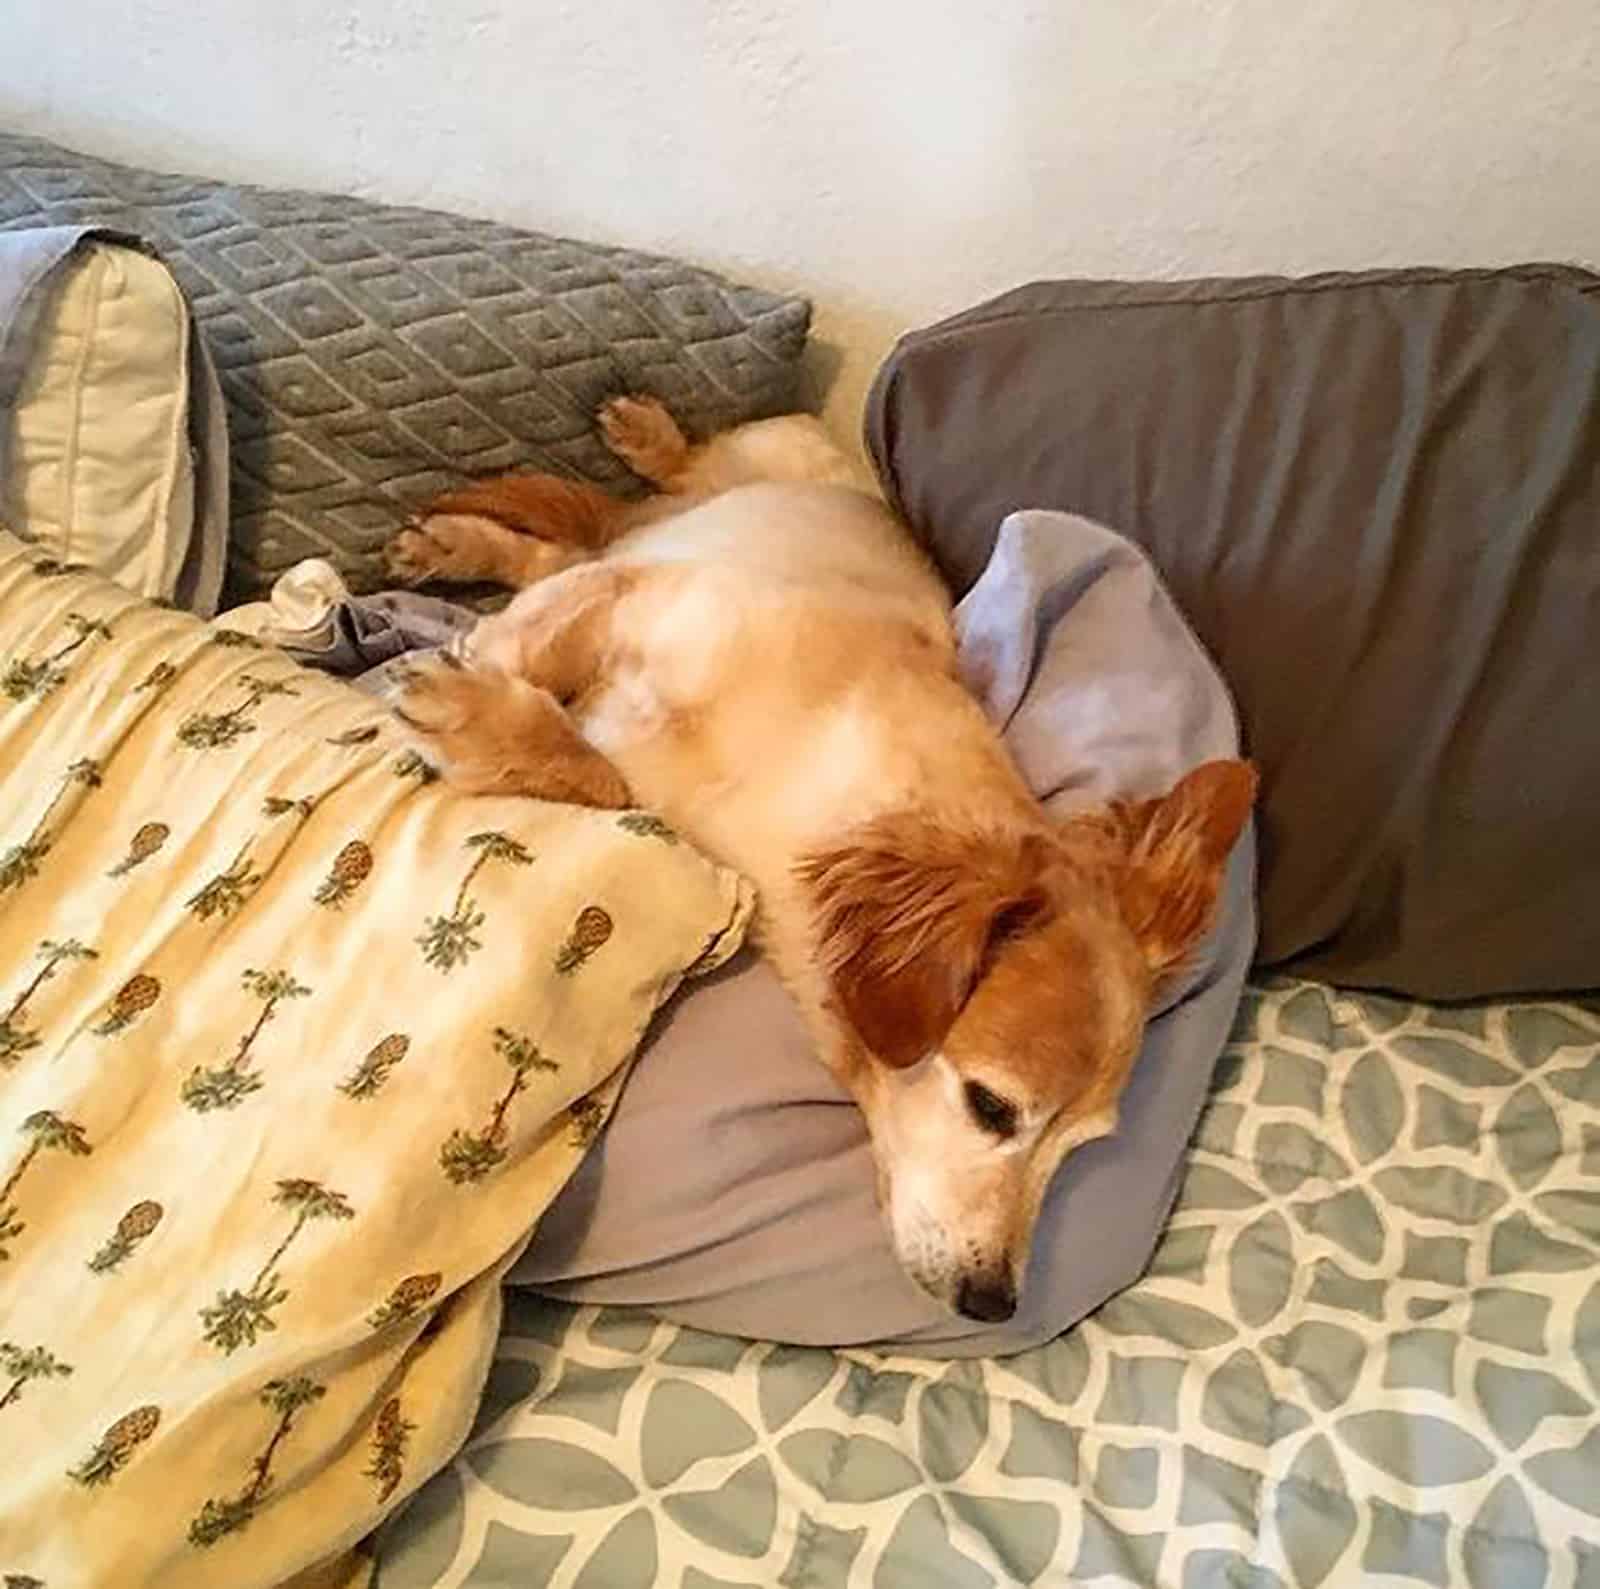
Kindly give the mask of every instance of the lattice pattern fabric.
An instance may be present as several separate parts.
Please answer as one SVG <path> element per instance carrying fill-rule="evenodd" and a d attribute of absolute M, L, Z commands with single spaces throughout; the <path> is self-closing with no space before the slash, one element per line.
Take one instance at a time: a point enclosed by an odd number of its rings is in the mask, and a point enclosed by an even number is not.
<path fill-rule="evenodd" d="M 1154 1589 L 1318 1589 L 1372 1582 L 1591 1589 L 1600 1579 L 1600 1005 L 1534 1003 L 1443 1009 L 1282 980 L 1250 993 L 1219 1073 L 1170 1229 L 1145 1279 L 1052 1344 L 1007 1359 L 955 1363 L 751 1343 L 656 1323 L 648 1314 L 513 1298 L 476 1433 L 393 1524 L 380 1554 L 379 1589 L 425 1589 L 520 1582 L 633 1589 L 782 1584 L 788 1589 L 960 1589 L 1105 1584 Z"/>
<path fill-rule="evenodd" d="M 217 364 L 229 409 L 234 510 L 229 596 L 262 594 L 276 575 L 304 556 L 326 556 L 360 590 L 386 583 L 378 552 L 416 505 L 467 476 L 525 466 L 626 485 L 626 473 L 600 441 L 591 420 L 603 399 L 633 389 L 664 399 L 690 431 L 702 433 L 792 407 L 810 310 L 803 300 L 741 286 L 675 260 L 547 236 L 458 216 L 337 196 L 242 186 L 147 172 L 92 158 L 41 140 L 0 133 L 0 229 L 93 223 L 136 232 L 152 243 L 183 285 Z"/>

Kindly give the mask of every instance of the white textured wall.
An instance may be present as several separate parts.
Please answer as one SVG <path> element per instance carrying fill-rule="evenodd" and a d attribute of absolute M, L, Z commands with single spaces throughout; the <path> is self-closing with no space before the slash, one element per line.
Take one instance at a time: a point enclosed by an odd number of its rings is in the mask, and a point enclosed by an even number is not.
<path fill-rule="evenodd" d="M 865 382 L 896 332 L 1043 274 L 1165 275 L 1544 258 L 1600 260 L 1600 4 L 1591 0 L 292 0 L 5 0 L 0 9 L 0 122 L 122 158 L 221 176 L 317 186 L 465 210 L 539 228 L 670 251 L 816 297 L 818 335 L 843 351 L 831 412 L 853 430 Z"/>

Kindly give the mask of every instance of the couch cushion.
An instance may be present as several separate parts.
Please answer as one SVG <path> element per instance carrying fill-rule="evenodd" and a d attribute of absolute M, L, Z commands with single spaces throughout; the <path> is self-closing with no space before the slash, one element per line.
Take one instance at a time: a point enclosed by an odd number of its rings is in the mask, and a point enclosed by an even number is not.
<path fill-rule="evenodd" d="M 132 591 L 208 617 L 215 612 L 223 584 L 228 522 L 228 447 L 223 402 L 214 367 L 174 278 L 135 236 L 102 227 L 68 225 L 0 230 L 0 517 L 62 564 L 94 567 Z"/>
<path fill-rule="evenodd" d="M 624 485 L 629 476 L 597 437 L 592 414 L 603 399 L 631 389 L 657 394 L 697 434 L 793 407 L 810 307 L 800 299 L 738 286 L 674 260 L 560 239 L 463 217 L 328 195 L 225 184 L 131 169 L 30 138 L 0 134 L 0 228 L 87 223 L 115 226 L 151 239 L 186 291 L 221 372 L 233 439 L 234 519 L 229 603 L 265 593 L 275 575 L 307 555 L 327 557 L 360 590 L 384 584 L 380 547 L 419 502 L 469 475 L 528 466 Z"/>
<path fill-rule="evenodd" d="M 1561 266 L 1432 271 L 1158 284 L 1059 282 L 1029 286 L 903 340 L 879 374 L 867 419 L 868 442 L 888 492 L 962 591 L 978 577 L 1004 514 L 1024 506 L 1069 508 L 1118 527 L 1147 548 L 1233 689 L 1263 782 L 1261 959 L 1326 979 L 1441 998 L 1600 985 L 1600 734 L 1594 732 L 1600 581 L 1600 277 Z"/>

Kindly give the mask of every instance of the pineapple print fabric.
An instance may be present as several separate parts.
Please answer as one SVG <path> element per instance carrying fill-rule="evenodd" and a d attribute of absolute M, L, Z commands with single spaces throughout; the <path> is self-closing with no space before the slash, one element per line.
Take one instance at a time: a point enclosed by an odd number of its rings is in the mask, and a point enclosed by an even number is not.
<path fill-rule="evenodd" d="M 328 1567 L 449 1458 L 470 1426 L 499 1325 L 499 1279 L 594 1135 L 650 1016 L 690 970 L 706 970 L 737 948 L 751 907 L 747 885 L 680 845 L 641 845 L 615 815 L 523 800 L 467 800 L 428 778 L 373 702 L 229 631 L 146 606 L 98 579 L 52 564 L 0 531 L 0 1443 L 0 1576 L 48 1585 L 275 1585 Z"/>

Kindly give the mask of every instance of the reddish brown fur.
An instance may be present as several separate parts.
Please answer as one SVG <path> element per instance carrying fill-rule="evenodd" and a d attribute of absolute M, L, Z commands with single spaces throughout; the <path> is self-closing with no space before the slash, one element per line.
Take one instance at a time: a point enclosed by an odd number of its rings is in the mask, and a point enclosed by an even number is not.
<path fill-rule="evenodd" d="M 476 515 L 537 538 L 599 552 L 628 527 L 628 504 L 595 486 L 566 480 L 553 475 L 518 473 L 480 480 L 441 496 L 430 504 L 427 515 Z"/>
<path fill-rule="evenodd" d="M 958 1029 L 964 1042 L 998 1055 L 1025 1086 L 1087 1111 L 1108 1107 L 1120 1089 L 1131 1055 L 1101 1019 L 1099 992 L 1110 961 L 1147 992 L 1175 969 L 1210 929 L 1227 859 L 1252 804 L 1257 775 L 1243 762 L 1216 762 L 1195 770 L 1163 798 L 1115 806 L 1090 817 L 1021 836 L 955 832 L 917 814 L 876 819 L 838 848 L 803 860 L 797 872 L 812 890 L 823 964 L 842 1012 L 874 1056 L 895 1068 L 914 1064 Z M 1119 934 L 1129 951 L 1117 956 Z"/>
<path fill-rule="evenodd" d="M 989 1321 L 1010 1315 L 1043 1191 L 1065 1153 L 1111 1130 L 1154 998 L 1210 927 L 1230 848 L 1248 817 L 1255 774 L 1239 762 L 1203 766 L 1160 799 L 1111 805 L 1060 823 L 1040 807 L 957 673 L 948 595 L 918 550 L 816 423 L 796 416 L 746 426 L 693 448 L 659 403 L 622 399 L 601 420 L 618 454 L 666 493 L 633 505 L 549 476 L 513 476 L 455 492 L 390 548 L 404 578 L 500 578 L 525 590 L 471 637 L 471 674 L 435 665 L 402 704 L 457 782 L 541 794 L 590 787 L 600 804 L 623 797 L 621 770 L 637 795 L 758 887 L 764 947 L 793 994 L 823 1059 L 866 1115 L 894 1248 L 914 1280 L 947 1305 Z M 594 747 L 560 729 L 558 701 Z"/>
<path fill-rule="evenodd" d="M 1177 967 L 1209 928 L 1213 918 L 1221 872 L 1252 807 L 1259 781 L 1253 768 L 1237 762 L 1213 762 L 1194 770 L 1162 799 L 1119 803 L 1110 808 L 1132 862 L 1122 875 L 1119 890 L 1122 911 L 1154 971 L 1167 972 Z"/>
<path fill-rule="evenodd" d="M 626 397 L 611 402 L 600 412 L 601 427 L 611 449 L 643 479 L 672 494 L 685 488 L 682 476 L 690 458 L 690 446 L 671 414 L 657 402 Z"/>
<path fill-rule="evenodd" d="M 609 621 L 613 604 L 639 581 L 637 572 L 628 568 L 602 562 L 588 563 L 571 570 L 559 601 L 540 601 L 537 592 L 528 598 L 516 624 L 508 625 L 483 624 L 468 641 L 468 656 L 472 661 L 533 682 L 564 703 L 572 700 L 594 677 L 610 645 Z"/>
<path fill-rule="evenodd" d="M 829 973 L 842 1012 L 875 1056 L 894 1067 L 922 1059 L 950 1026 L 974 984 L 991 940 L 1003 919 L 1037 903 L 1038 847 L 1026 841 L 952 832 L 917 814 L 881 818 L 853 836 L 849 845 L 804 860 L 796 870 L 814 891 L 820 931 L 819 961 Z"/>
<path fill-rule="evenodd" d="M 1102 989 L 1107 957 L 1138 986 L 1143 972 L 1134 953 L 1108 954 L 1116 945 L 1114 920 L 1101 923 L 1110 930 L 1104 937 L 1087 938 L 1080 929 L 1090 912 L 1082 911 L 1077 922 L 1058 917 L 1004 946 L 975 994 L 943 1041 L 946 1052 L 959 1067 L 964 1055 L 1004 1056 L 1003 1070 L 1025 1098 L 1049 1097 L 1063 1119 L 1074 1121 L 1113 1107 L 1128 1066 L 1115 1058 L 1128 1050 Z"/>
<path fill-rule="evenodd" d="M 506 795 L 529 794 L 546 799 L 619 809 L 631 804 L 630 790 L 615 766 L 586 742 L 550 692 L 523 679 L 490 675 L 439 660 L 429 664 L 429 689 L 411 691 L 397 715 L 451 757 L 451 781 L 471 793 Z"/>

